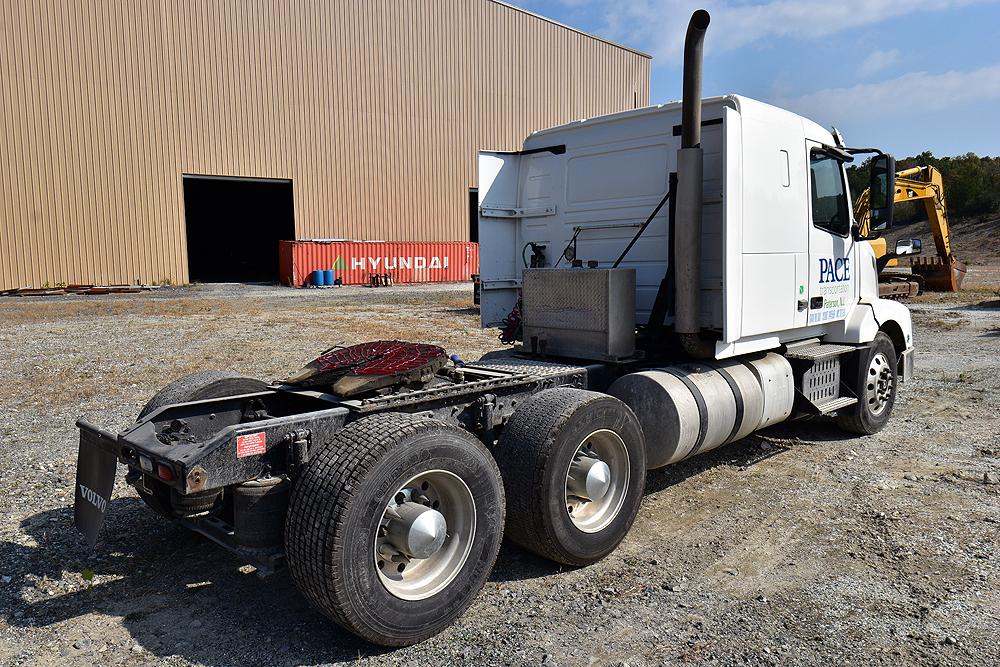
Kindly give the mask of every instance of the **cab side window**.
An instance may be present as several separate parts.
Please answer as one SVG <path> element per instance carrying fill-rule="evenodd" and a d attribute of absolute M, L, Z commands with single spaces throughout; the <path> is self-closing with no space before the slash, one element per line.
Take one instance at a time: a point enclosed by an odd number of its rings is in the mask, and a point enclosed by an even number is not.
<path fill-rule="evenodd" d="M 836 235 L 845 237 L 849 235 L 851 223 L 845 187 L 840 162 L 822 153 L 814 151 L 810 156 L 810 179 L 812 199 L 812 212 L 813 224 L 817 227 Z"/>

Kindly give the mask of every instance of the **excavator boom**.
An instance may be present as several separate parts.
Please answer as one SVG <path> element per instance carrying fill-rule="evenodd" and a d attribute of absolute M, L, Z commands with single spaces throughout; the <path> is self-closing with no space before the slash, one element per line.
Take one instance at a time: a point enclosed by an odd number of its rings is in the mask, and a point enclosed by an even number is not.
<path fill-rule="evenodd" d="M 909 168 L 896 173 L 894 203 L 919 200 L 923 202 L 937 252 L 935 257 L 915 257 L 892 260 L 887 266 L 908 265 L 914 274 L 921 278 L 924 288 L 934 291 L 959 291 L 966 272 L 966 266 L 955 257 L 951 247 L 950 234 L 942 175 L 939 170 L 930 165 Z M 866 189 L 858 199 L 855 208 L 855 217 L 863 233 L 870 223 L 869 193 Z M 877 257 L 885 256 L 887 250 L 884 238 L 870 241 Z"/>

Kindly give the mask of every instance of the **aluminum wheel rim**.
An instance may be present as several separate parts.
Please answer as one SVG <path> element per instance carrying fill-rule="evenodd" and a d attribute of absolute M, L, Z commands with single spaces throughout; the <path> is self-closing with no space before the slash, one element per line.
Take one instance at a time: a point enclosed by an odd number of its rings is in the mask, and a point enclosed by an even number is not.
<path fill-rule="evenodd" d="M 608 429 L 601 429 L 592 433 L 583 440 L 574 455 L 566 471 L 564 500 L 567 513 L 575 527 L 584 533 L 597 533 L 604 529 L 617 517 L 624 503 L 630 476 L 630 461 L 626 445 L 618 434 Z M 574 479 L 574 472 L 579 470 L 581 463 L 590 464 L 589 458 L 606 466 L 609 479 L 606 491 L 600 498 L 588 498 L 585 493 L 580 492 L 580 478 Z"/>
<path fill-rule="evenodd" d="M 878 353 L 872 358 L 866 378 L 865 397 L 872 415 L 879 415 L 886 409 L 892 396 L 893 386 L 894 381 L 891 367 L 887 358 L 883 353 Z"/>
<path fill-rule="evenodd" d="M 412 477 L 395 492 L 383 508 L 373 544 L 374 567 L 383 586 L 395 597 L 406 600 L 421 600 L 431 597 L 447 587 L 462 569 L 470 554 L 476 527 L 476 510 L 473 495 L 466 483 L 458 476 L 446 470 L 430 470 Z M 393 540 L 394 526 L 389 525 L 407 508 L 412 509 L 415 504 L 440 512 L 446 524 L 444 543 L 433 553 L 424 559 L 405 553 L 398 542 Z"/>

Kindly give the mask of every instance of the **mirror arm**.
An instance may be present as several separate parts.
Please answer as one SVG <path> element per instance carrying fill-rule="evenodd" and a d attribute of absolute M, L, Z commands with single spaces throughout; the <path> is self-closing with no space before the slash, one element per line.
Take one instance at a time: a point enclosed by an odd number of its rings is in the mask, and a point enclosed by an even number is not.
<path fill-rule="evenodd" d="M 853 155 L 862 154 L 867 154 L 884 155 L 884 153 L 882 150 L 875 148 L 857 148 L 850 147 L 843 149 L 848 153 Z"/>
<path fill-rule="evenodd" d="M 869 231 L 868 235 L 862 235 L 860 232 L 860 225 L 855 221 L 851 226 L 852 236 L 855 241 L 867 241 L 881 238 L 883 231 Z"/>

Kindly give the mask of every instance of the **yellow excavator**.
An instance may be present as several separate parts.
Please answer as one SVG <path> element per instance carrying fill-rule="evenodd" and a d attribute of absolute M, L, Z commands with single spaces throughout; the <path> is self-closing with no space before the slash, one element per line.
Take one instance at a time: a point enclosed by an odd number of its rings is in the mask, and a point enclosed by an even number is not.
<path fill-rule="evenodd" d="M 941 172 L 932 166 L 919 166 L 896 172 L 894 203 L 919 200 L 923 201 L 937 251 L 937 256 L 917 256 L 892 259 L 884 263 L 888 267 L 910 266 L 911 274 L 880 271 L 880 295 L 884 297 L 897 297 L 914 296 L 925 290 L 934 291 L 959 291 L 967 269 L 966 265 L 956 258 L 951 247 L 943 182 Z M 866 188 L 855 205 L 855 217 L 863 235 L 870 224 L 869 192 Z M 879 238 L 869 241 L 877 258 L 884 258 L 888 251 L 885 238 Z"/>

